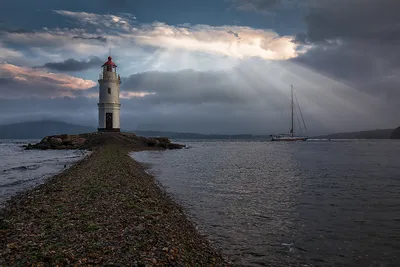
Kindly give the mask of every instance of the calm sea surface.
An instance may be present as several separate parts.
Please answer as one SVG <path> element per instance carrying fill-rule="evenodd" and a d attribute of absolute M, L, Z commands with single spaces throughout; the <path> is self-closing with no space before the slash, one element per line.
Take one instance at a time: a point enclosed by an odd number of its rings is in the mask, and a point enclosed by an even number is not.
<path fill-rule="evenodd" d="M 40 140 L 0 140 L 0 209 L 4 206 L 5 201 L 15 194 L 22 191 L 30 188 L 43 182 L 45 179 L 50 177 L 64 169 L 64 166 L 69 167 L 75 162 L 82 158 L 88 152 L 72 150 L 24 150 L 23 145 L 30 142 L 34 143 Z"/>
<path fill-rule="evenodd" d="M 134 158 L 149 165 L 149 172 L 155 175 L 161 184 L 186 211 L 202 232 L 229 257 L 235 265 L 244 266 L 400 266 L 400 141 L 313 141 L 291 143 L 269 142 L 194 142 L 181 141 L 191 147 L 188 149 L 156 152 L 152 151 L 133 153 Z"/>

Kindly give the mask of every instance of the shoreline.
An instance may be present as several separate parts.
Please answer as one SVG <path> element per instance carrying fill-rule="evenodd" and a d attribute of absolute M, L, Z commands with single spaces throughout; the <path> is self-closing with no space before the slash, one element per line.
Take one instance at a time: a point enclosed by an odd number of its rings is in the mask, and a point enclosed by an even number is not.
<path fill-rule="evenodd" d="M 32 189 L 19 193 L 6 202 L 5 208 L 0 213 L 0 234 L 1 240 L 0 265 L 26 265 L 39 264 L 51 266 L 56 265 L 75 265 L 166 266 L 229 266 L 223 256 L 213 248 L 207 238 L 199 233 L 180 207 L 157 183 L 154 177 L 145 171 L 146 167 L 129 156 L 129 152 L 139 151 L 156 148 L 140 146 L 125 146 L 113 144 L 107 144 L 93 150 L 90 154 L 62 172 L 48 179 L 42 184 Z"/>

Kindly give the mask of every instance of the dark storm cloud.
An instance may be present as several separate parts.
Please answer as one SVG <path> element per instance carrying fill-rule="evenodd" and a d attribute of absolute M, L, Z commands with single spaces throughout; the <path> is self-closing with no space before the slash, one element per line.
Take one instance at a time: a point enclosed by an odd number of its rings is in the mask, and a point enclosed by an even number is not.
<path fill-rule="evenodd" d="M 323 74 L 352 85 L 357 90 L 377 97 L 388 105 L 393 105 L 400 100 L 400 91 L 394 88 L 400 88 L 400 17 L 398 13 L 400 6 L 400 0 L 337 0 L 333 1 L 323 0 L 311 2 L 309 13 L 306 17 L 306 31 L 297 35 L 295 42 L 313 44 L 312 48 L 308 52 L 292 61 L 303 65 Z"/>
<path fill-rule="evenodd" d="M 396 0 L 337 0 L 333 1 L 329 0 L 320 0 L 311 3 L 309 13 L 305 19 L 307 26 L 306 36 L 308 41 L 313 42 L 318 42 L 335 39 L 341 39 L 350 41 L 355 40 L 379 44 L 384 43 L 391 43 L 400 41 L 400 17 L 398 11 L 400 8 L 400 1 Z"/>
<path fill-rule="evenodd" d="M 53 85 L 45 84 L 45 85 L 37 83 L 29 83 L 29 86 L 25 83 L 12 78 L 0 78 L 0 99 L 19 98 L 33 97 L 38 98 L 46 98 L 59 97 L 62 93 L 70 95 L 79 94 L 81 93 L 79 91 L 69 90 L 62 88 L 55 84 Z"/>
<path fill-rule="evenodd" d="M 96 67 L 100 66 L 104 63 L 100 58 L 96 57 L 91 57 L 86 60 L 77 61 L 77 60 L 71 58 L 61 62 L 50 62 L 46 63 L 42 66 L 38 67 L 39 68 L 46 68 L 52 70 L 69 72 L 70 71 L 81 71 L 90 69 Z"/>
<path fill-rule="evenodd" d="M 240 40 L 241 39 L 238 33 L 231 30 L 228 30 L 227 32 L 233 35 Z"/>
<path fill-rule="evenodd" d="M 0 88 L 5 87 L 11 87 L 19 84 L 18 83 L 16 80 L 15 80 L 9 77 L 0 77 Z"/>
<path fill-rule="evenodd" d="M 147 72 L 135 74 L 122 79 L 122 96 L 128 92 L 146 92 L 155 93 L 139 98 L 130 99 L 146 109 L 161 114 L 167 109 L 169 113 L 188 113 L 181 111 L 181 106 L 191 106 L 191 118 L 195 117 L 199 120 L 203 120 L 207 117 L 215 119 L 216 114 L 225 113 L 223 120 L 233 121 L 235 117 L 242 122 L 246 120 L 248 129 L 256 129 L 249 123 L 257 123 L 254 118 L 262 119 L 266 124 L 264 130 L 267 126 L 278 129 L 286 124 L 284 118 L 288 118 L 289 96 L 289 85 L 293 82 L 298 89 L 300 102 L 309 104 L 302 106 L 303 113 L 307 119 L 309 128 L 313 131 L 342 131 L 361 129 L 368 123 L 380 125 L 380 116 L 385 116 L 386 121 L 395 121 L 398 112 L 393 112 L 394 103 L 385 106 L 381 101 L 385 101 L 386 97 L 397 95 L 393 90 L 378 94 L 371 89 L 365 88 L 360 92 L 346 85 L 328 77 L 324 78 L 317 73 L 321 70 L 312 70 L 301 60 L 294 62 L 267 62 L 263 60 L 250 60 L 242 63 L 231 71 L 209 71 L 203 72 L 187 70 L 174 72 Z M 214 105 L 219 106 L 218 112 L 208 107 Z M 218 129 L 227 129 L 222 121 Z"/>
<path fill-rule="evenodd" d="M 47 99 L 50 98 L 56 98 L 62 96 L 77 96 L 86 95 L 86 91 L 85 88 L 80 89 L 65 88 L 61 83 L 57 84 L 57 81 L 49 78 L 41 78 L 41 81 L 36 81 L 32 80 L 31 82 L 22 81 L 15 78 L 0 78 L 0 99 L 28 98 L 30 97 Z M 88 89 L 88 91 L 98 91 L 94 89 L 92 89 Z"/>
<path fill-rule="evenodd" d="M 364 80 L 374 76 L 381 76 L 383 75 L 392 68 L 390 53 L 386 55 L 382 54 L 378 56 L 379 52 L 376 47 L 364 44 L 356 43 L 346 43 L 346 44 L 331 46 L 317 46 L 313 48 L 305 54 L 293 60 L 294 62 L 298 62 L 313 67 L 317 71 L 331 75 L 339 79 L 345 79 L 351 81 L 355 81 Z"/>
<path fill-rule="evenodd" d="M 4 32 L 11 33 L 22 34 L 31 33 L 33 32 L 25 29 L 20 28 L 16 29 L 11 29 L 7 28 L 1 29 L 0 27 L 0 32 Z"/>
<path fill-rule="evenodd" d="M 77 36 L 73 36 L 72 39 L 76 39 L 89 40 L 93 40 L 98 41 L 103 43 L 107 42 L 107 38 L 105 37 L 99 36 L 95 37 L 91 37 Z"/>
<path fill-rule="evenodd" d="M 358 91 L 376 97 L 378 101 L 381 101 L 382 106 L 395 107 L 400 99 L 400 68 L 400 48 L 390 45 L 376 46 L 363 43 L 352 42 L 340 45 L 324 47 L 325 46 L 317 46 L 304 55 L 292 60 L 292 61 L 316 72 L 325 75 L 350 86 L 354 88 Z M 399 111 L 395 111 L 391 114 L 380 114 L 383 119 L 394 114 L 400 115 Z M 365 104 L 367 110 L 372 108 Z"/>

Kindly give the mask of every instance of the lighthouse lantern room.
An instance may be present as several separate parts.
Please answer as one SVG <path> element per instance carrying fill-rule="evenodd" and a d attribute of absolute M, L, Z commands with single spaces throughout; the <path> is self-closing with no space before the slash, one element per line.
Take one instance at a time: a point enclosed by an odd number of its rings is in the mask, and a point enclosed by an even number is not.
<path fill-rule="evenodd" d="M 117 66 L 112 60 L 110 55 L 107 62 L 102 65 L 102 71 L 99 77 L 99 100 L 98 107 L 99 111 L 98 130 L 100 132 L 120 132 L 120 97 L 119 99 L 121 81 L 119 76 L 116 71 Z"/>

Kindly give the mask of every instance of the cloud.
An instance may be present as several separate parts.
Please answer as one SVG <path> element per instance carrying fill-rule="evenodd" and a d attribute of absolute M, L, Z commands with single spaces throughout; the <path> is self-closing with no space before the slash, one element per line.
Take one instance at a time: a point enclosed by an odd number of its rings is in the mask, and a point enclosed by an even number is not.
<path fill-rule="evenodd" d="M 272 30 L 255 29 L 251 27 L 196 25 L 170 25 L 163 23 L 140 24 L 127 14 L 104 15 L 84 12 L 60 11 L 55 13 L 64 16 L 78 28 L 43 28 L 32 32 L 14 31 L 1 31 L 0 59 L 11 64 L 0 65 L 0 119 L 51 116 L 85 124 L 97 121 L 97 106 L 98 88 L 95 82 L 86 78 L 97 77 L 97 72 L 89 67 L 105 62 L 109 46 L 113 47 L 113 58 L 122 77 L 121 94 L 123 124 L 132 128 L 139 127 L 163 130 L 206 132 L 237 132 L 268 133 L 288 131 L 290 83 L 294 84 L 308 125 L 312 133 L 392 127 L 398 123 L 399 112 L 398 105 L 400 81 L 400 53 L 395 34 L 379 43 L 380 35 L 374 29 L 395 29 L 397 23 L 390 14 L 386 20 L 371 16 L 374 25 L 366 20 L 370 7 L 360 6 L 356 14 L 357 0 L 336 0 L 338 7 L 322 0 L 320 6 L 312 5 L 305 31 L 297 36 L 282 36 Z M 69 71 L 82 70 L 73 75 L 84 75 L 80 78 L 27 67 L 42 64 L 54 71 Z M 330 27 L 336 23 L 344 26 L 339 17 L 347 2 L 351 10 L 343 10 L 348 29 Z M 79 60 L 90 55 L 104 56 L 104 60 L 93 58 Z M 381 9 L 386 10 L 388 1 L 384 0 Z M 353 34 L 349 25 L 353 25 L 357 31 Z M 279 9 L 283 4 L 278 4 L 272 8 Z M 261 1 L 248 1 L 254 5 Z M 272 10 L 266 5 L 264 10 Z"/>
<path fill-rule="evenodd" d="M 50 73 L 40 70 L 23 67 L 19 67 L 11 64 L 0 64 L 0 98 L 18 98 L 39 97 L 46 98 L 68 96 L 73 97 L 75 91 L 86 90 L 96 85 L 96 83 L 90 80 L 86 80 L 79 78 L 63 74 Z"/>
<path fill-rule="evenodd" d="M 231 26 L 222 26 L 218 27 L 205 25 L 198 25 L 187 27 L 181 27 L 171 26 L 161 23 L 153 23 L 150 27 L 142 29 L 137 29 L 133 35 L 135 41 L 139 44 L 172 49 L 181 49 L 191 51 L 196 51 L 238 58 L 260 57 L 264 59 L 277 60 L 287 59 L 298 56 L 297 45 L 291 42 L 292 37 L 288 36 L 280 36 L 276 33 L 272 31 L 254 29 L 249 27 Z M 241 36 L 239 41 L 236 35 Z"/>
<path fill-rule="evenodd" d="M 311 3 L 309 13 L 306 18 L 307 30 L 303 33 L 298 34 L 296 41 L 302 43 L 309 43 L 313 44 L 311 49 L 292 61 L 302 64 L 306 67 L 350 84 L 359 91 L 378 96 L 384 101 L 391 104 L 400 98 L 400 93 L 393 88 L 400 87 L 400 72 L 400 19 L 396 10 L 400 9 L 400 2 L 393 0 L 374 1 L 370 0 L 337 0 L 333 1 L 324 0 Z"/>
<path fill-rule="evenodd" d="M 202 71 L 184 70 L 172 72 L 157 71 L 138 73 L 122 78 L 121 90 L 122 116 L 123 128 L 203 132 L 212 133 L 271 133 L 288 131 L 289 113 L 290 82 L 294 84 L 307 125 L 312 134 L 335 131 L 364 129 L 366 125 L 387 127 L 397 120 L 399 113 L 392 112 L 386 102 L 381 102 L 381 96 L 365 94 L 348 85 L 304 67 L 300 63 L 258 60 L 253 59 L 243 62 L 238 66 L 230 70 L 218 71 Z M 38 117 L 58 119 L 85 124 L 93 124 L 97 117 L 97 108 L 98 88 L 93 81 L 86 90 L 62 88 L 45 77 L 43 82 L 37 83 L 34 78 L 28 85 L 22 80 L 24 76 L 2 74 L 0 81 L 0 111 L 5 110 L 16 119 Z M 17 96 L 22 99 L 1 100 L 11 96 Z M 43 96 L 54 98 L 45 101 Z"/>
<path fill-rule="evenodd" d="M 258 57 L 275 60 L 292 58 L 298 55 L 298 45 L 292 42 L 292 36 L 279 36 L 275 31 L 254 29 L 249 27 L 229 26 L 189 25 L 174 26 L 163 23 L 156 22 L 151 24 L 135 25 L 131 24 L 132 19 L 125 16 L 104 15 L 82 12 L 74 12 L 62 10 L 56 10 L 58 14 L 70 17 L 86 25 L 90 24 L 97 27 L 102 27 L 103 31 L 114 30 L 119 32 L 107 37 L 111 42 L 136 44 L 144 46 L 149 46 L 157 48 L 172 49 L 181 49 L 194 52 L 196 51 L 237 58 Z M 240 40 L 236 37 L 240 35 Z"/>
<path fill-rule="evenodd" d="M 24 29 L 18 28 L 16 29 L 3 29 L 3 31 L 10 33 L 15 33 L 19 34 L 24 33 L 32 33 L 32 31 Z"/>
<path fill-rule="evenodd" d="M 400 41 L 400 18 L 397 13 L 400 8 L 400 2 L 397 0 L 337 0 L 333 1 L 329 0 L 311 1 L 309 13 L 305 19 L 307 26 L 306 36 L 308 41 L 313 42 L 323 42 L 340 39 L 339 40 L 370 42 L 377 44 L 386 43 L 391 43 Z"/>
<path fill-rule="evenodd" d="M 80 65 L 70 59 L 85 58 L 91 55 L 102 57 L 106 60 L 108 48 L 112 46 L 113 58 L 118 62 L 122 62 L 121 69 L 124 75 L 140 71 L 165 69 L 172 70 L 190 68 L 203 70 L 230 67 L 240 60 L 254 57 L 258 57 L 268 60 L 284 60 L 296 57 L 306 51 L 301 49 L 302 45 L 293 43 L 292 36 L 281 36 L 274 31 L 235 26 L 184 25 L 176 26 L 157 22 L 150 24 L 138 24 L 126 14 L 114 15 L 103 15 L 91 13 L 66 11 L 59 10 L 55 13 L 74 20 L 80 28 L 56 28 L 50 29 L 44 28 L 30 32 L 0 32 L 2 40 L 2 45 L 0 49 L 7 49 L 7 53 L 0 54 L 0 60 L 17 65 L 34 67 L 39 66 L 37 62 L 62 63 L 66 64 L 49 64 L 48 68 L 59 68 L 68 69 L 68 65 Z"/>
<path fill-rule="evenodd" d="M 89 40 L 95 40 L 103 43 L 107 42 L 107 38 L 100 36 L 93 37 L 77 36 L 73 36 L 72 39 L 76 39 Z"/>
<path fill-rule="evenodd" d="M 55 54 L 71 54 L 83 56 L 87 56 L 89 54 L 94 54 L 104 52 L 104 44 L 99 42 L 93 42 L 93 39 L 97 39 L 98 34 L 85 33 L 85 30 L 79 29 L 49 29 L 45 28 L 41 30 L 29 33 L 15 33 L 3 32 L 1 34 L 3 45 L 7 47 L 11 47 L 15 50 L 20 51 L 28 51 L 32 54 L 38 54 L 42 57 L 48 55 L 54 57 Z M 86 38 L 73 38 L 77 36 L 83 36 Z"/>
<path fill-rule="evenodd" d="M 228 30 L 227 32 L 234 35 L 234 36 L 240 40 L 240 37 L 238 33 L 231 31 L 233 30 Z"/>
<path fill-rule="evenodd" d="M 9 48 L 2 46 L 1 42 L 0 45 L 0 64 L 6 62 L 11 61 L 15 59 L 18 59 L 23 57 L 23 54 L 20 52 L 11 48 Z"/>
<path fill-rule="evenodd" d="M 75 12 L 64 10 L 55 10 L 56 13 L 64 16 L 69 17 L 78 21 L 83 25 L 87 26 L 104 27 L 110 29 L 115 29 L 129 31 L 131 28 L 131 22 L 137 18 L 125 13 L 125 16 L 119 16 L 108 14 L 99 14 L 83 12 Z"/>
<path fill-rule="evenodd" d="M 145 97 L 149 102 L 156 103 L 184 103 L 188 104 L 215 103 L 225 103 L 236 104 L 248 102 L 250 97 L 246 93 L 246 91 L 239 88 L 240 83 L 234 85 L 233 82 L 235 80 L 229 77 L 230 73 L 221 71 L 200 72 L 189 70 L 184 70 L 175 72 L 163 72 L 155 71 L 135 74 L 123 79 L 123 83 L 122 87 L 124 91 L 134 92 L 138 93 L 145 92 L 153 94 Z"/>
<path fill-rule="evenodd" d="M 61 62 L 50 62 L 46 63 L 42 66 L 37 67 L 39 68 L 46 68 L 51 70 L 62 71 L 81 71 L 86 70 L 92 68 L 98 68 L 104 63 L 100 58 L 96 57 L 89 57 L 88 59 L 79 61 L 76 60 L 71 58 Z"/>

